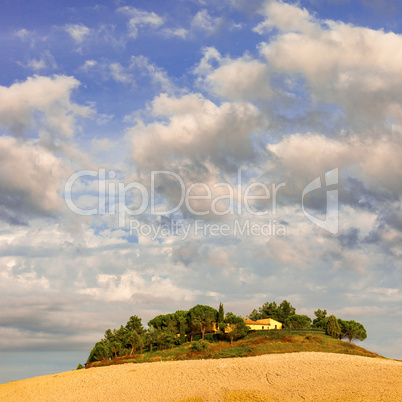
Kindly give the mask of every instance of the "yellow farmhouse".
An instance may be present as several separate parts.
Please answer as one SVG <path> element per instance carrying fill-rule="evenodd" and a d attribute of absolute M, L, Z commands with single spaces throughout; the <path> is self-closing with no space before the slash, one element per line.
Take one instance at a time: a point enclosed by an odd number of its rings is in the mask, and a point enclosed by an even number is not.
<path fill-rule="evenodd" d="M 281 329 L 283 328 L 283 324 L 271 318 L 263 319 L 262 319 L 255 321 L 249 320 L 247 315 L 247 319 L 243 319 L 245 323 L 249 328 L 251 330 L 266 330 Z"/>

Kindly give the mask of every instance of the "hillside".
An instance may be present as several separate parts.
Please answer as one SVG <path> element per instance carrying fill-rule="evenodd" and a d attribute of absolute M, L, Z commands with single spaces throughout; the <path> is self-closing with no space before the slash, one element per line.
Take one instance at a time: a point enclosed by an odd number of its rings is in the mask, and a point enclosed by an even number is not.
<path fill-rule="evenodd" d="M 374 359 L 361 356 L 352 356 L 343 354 L 307 352 L 269 355 L 232 359 L 162 362 L 139 364 L 125 364 L 86 370 L 79 370 L 0 385 L 0 400 L 9 401 L 117 401 L 159 402 L 246 401 L 391 401 L 402 400 L 402 363 L 380 358 Z"/>
<path fill-rule="evenodd" d="M 188 343 L 168 349 L 151 352 L 147 351 L 142 354 L 138 353 L 134 356 L 119 357 L 114 359 L 87 364 L 87 368 L 101 366 L 126 363 L 139 363 L 163 361 L 170 361 L 200 359 L 213 359 L 257 356 L 267 354 L 302 352 L 315 352 L 336 353 L 356 355 L 381 358 L 380 356 L 353 344 L 336 339 L 319 332 L 309 332 L 280 330 L 278 331 L 252 331 L 245 337 L 240 340 L 236 341 L 231 345 L 229 341 L 209 342 L 203 342 L 199 341 Z M 206 346 L 206 350 L 196 350 L 201 348 Z"/>

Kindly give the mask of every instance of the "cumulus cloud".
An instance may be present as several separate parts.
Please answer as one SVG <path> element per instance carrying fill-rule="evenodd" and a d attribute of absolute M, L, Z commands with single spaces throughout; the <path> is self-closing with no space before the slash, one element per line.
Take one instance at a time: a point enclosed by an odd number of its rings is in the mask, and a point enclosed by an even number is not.
<path fill-rule="evenodd" d="M 309 32 L 314 33 L 317 22 L 309 13 L 305 8 L 302 9 L 297 6 L 282 2 L 272 1 L 267 1 L 265 5 L 260 12 L 267 18 L 264 21 L 256 26 L 253 30 L 259 34 L 263 34 L 271 31 L 276 28 L 282 31 L 290 31 Z"/>
<path fill-rule="evenodd" d="M 98 276 L 97 280 L 99 287 L 86 289 L 82 292 L 104 301 L 130 301 L 140 303 L 153 301 L 154 302 L 164 302 L 168 303 L 171 300 L 178 300 L 189 301 L 193 300 L 198 292 L 178 288 L 169 278 L 165 279 L 158 276 L 154 276 L 149 280 L 144 279 L 141 275 L 134 271 L 128 271 L 119 277 L 115 275 L 103 274 Z"/>
<path fill-rule="evenodd" d="M 0 125 L 6 132 L 20 137 L 25 135 L 32 130 L 37 131 L 42 144 L 54 148 L 58 146 L 60 141 L 73 138 L 75 131 L 75 122 L 77 117 L 89 117 L 93 112 L 88 106 L 81 106 L 71 101 L 71 92 L 79 86 L 79 82 L 74 77 L 60 76 L 49 77 L 36 76 L 30 77 L 25 81 L 16 83 L 8 87 L 0 86 Z"/>
<path fill-rule="evenodd" d="M 402 151 L 400 141 L 381 138 L 377 140 L 371 139 L 364 140 L 360 138 L 346 138 L 332 139 L 319 134 L 307 133 L 288 136 L 278 143 L 268 145 L 268 150 L 272 152 L 276 158 L 271 166 L 273 172 L 287 179 L 290 183 L 294 183 L 296 190 L 300 193 L 306 183 L 306 179 L 314 179 L 318 174 L 329 171 L 336 167 L 346 170 L 365 183 L 374 191 L 402 194 L 401 182 L 402 178 L 400 174 L 402 168 L 400 156 Z"/>
<path fill-rule="evenodd" d="M 257 108 L 247 103 L 224 103 L 219 106 L 197 94 L 186 95 L 178 98 L 163 94 L 153 100 L 151 113 L 156 118 L 163 118 L 168 119 L 168 124 L 155 122 L 148 125 L 139 124 L 132 129 L 133 147 L 132 155 L 134 160 L 139 167 L 149 169 L 173 167 L 178 164 L 172 161 L 172 155 L 177 160 L 191 160 L 194 165 L 200 164 L 200 170 L 203 163 L 209 161 L 225 169 L 233 169 L 235 161 L 241 162 L 249 160 L 254 154 L 251 138 L 252 133 L 259 129 L 263 120 Z"/>
<path fill-rule="evenodd" d="M 401 121 L 401 108 L 402 98 L 400 89 L 402 82 L 399 72 L 402 66 L 402 35 L 355 26 L 341 22 L 330 21 L 320 22 L 310 16 L 307 11 L 296 6 L 280 2 L 272 2 L 267 7 L 267 18 L 263 25 L 277 28 L 281 31 L 276 38 L 260 47 L 261 54 L 265 56 L 272 69 L 281 73 L 302 74 L 315 97 L 326 102 L 336 102 L 344 108 L 353 127 L 368 127 L 382 125 L 388 116 L 399 122 Z M 263 30 L 261 25 L 257 31 Z"/>
<path fill-rule="evenodd" d="M 273 92 L 270 83 L 270 72 L 267 64 L 258 60 L 252 58 L 247 55 L 237 59 L 232 59 L 229 57 L 222 57 L 220 53 L 214 48 L 205 48 L 203 57 L 193 72 L 201 78 L 201 82 L 209 91 L 226 99 L 237 101 L 254 101 L 260 99 L 266 99 L 270 98 Z"/>
<path fill-rule="evenodd" d="M 36 215 L 51 215 L 60 212 L 62 208 L 62 202 L 60 197 L 61 187 L 61 180 L 64 176 L 65 170 L 60 161 L 47 150 L 39 146 L 25 144 L 18 140 L 8 137 L 0 137 L 0 159 L 2 167 L 2 173 L 0 177 L 0 218 L 12 224 L 24 223 L 26 219 Z"/>

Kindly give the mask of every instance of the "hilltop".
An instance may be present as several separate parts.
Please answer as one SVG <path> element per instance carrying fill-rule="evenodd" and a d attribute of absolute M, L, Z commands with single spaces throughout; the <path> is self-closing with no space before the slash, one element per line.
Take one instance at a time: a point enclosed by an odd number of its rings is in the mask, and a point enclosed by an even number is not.
<path fill-rule="evenodd" d="M 211 341 L 211 342 L 199 340 L 172 347 L 164 350 L 146 351 L 142 353 L 138 353 L 133 356 L 125 356 L 107 360 L 99 361 L 87 364 L 86 368 L 128 363 L 142 363 L 164 361 L 191 360 L 196 359 L 213 359 L 256 356 L 268 354 L 303 352 L 314 352 L 335 353 L 355 355 L 378 358 L 382 357 L 352 343 L 345 342 L 331 337 L 322 332 L 309 330 L 310 331 L 294 330 L 268 330 L 266 331 L 251 331 L 243 338 L 237 341 L 232 344 L 226 341 Z"/>

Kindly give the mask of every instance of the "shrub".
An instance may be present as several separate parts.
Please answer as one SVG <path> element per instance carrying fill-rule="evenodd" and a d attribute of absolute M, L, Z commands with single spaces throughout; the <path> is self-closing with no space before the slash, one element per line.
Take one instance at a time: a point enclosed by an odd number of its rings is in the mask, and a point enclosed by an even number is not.
<path fill-rule="evenodd" d="M 205 336 L 205 340 L 209 342 L 213 342 L 214 340 L 214 334 L 206 334 Z"/>
<path fill-rule="evenodd" d="M 80 363 L 79 363 L 76 369 L 77 370 L 83 369 L 84 368 L 82 364 Z"/>
<path fill-rule="evenodd" d="M 209 342 L 201 340 L 197 340 L 199 341 L 192 342 L 191 346 L 190 347 L 192 351 L 199 351 L 206 350 L 210 348 Z"/>
<path fill-rule="evenodd" d="M 317 336 L 310 335 L 306 335 L 305 338 L 307 340 L 311 342 L 319 343 L 323 343 L 323 342 L 322 338 L 321 338 Z"/>

